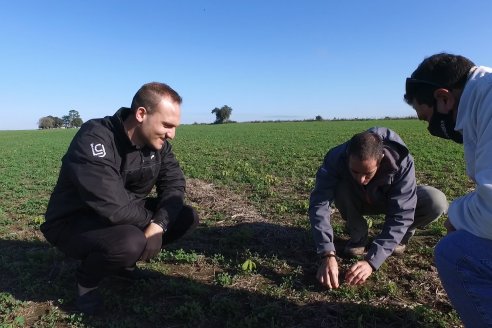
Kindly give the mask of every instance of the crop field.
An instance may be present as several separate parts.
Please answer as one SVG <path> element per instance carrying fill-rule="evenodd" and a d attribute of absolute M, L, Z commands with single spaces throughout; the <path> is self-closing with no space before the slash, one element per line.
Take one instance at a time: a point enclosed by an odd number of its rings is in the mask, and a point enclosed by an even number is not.
<path fill-rule="evenodd" d="M 74 310 L 76 261 L 65 257 L 46 242 L 39 230 L 50 194 L 57 180 L 61 159 L 76 130 L 0 131 L 0 327 L 390 327 L 462 327 L 439 281 L 433 262 L 433 247 L 446 232 L 442 225 L 445 217 L 416 233 L 403 256 L 390 258 L 363 285 L 354 287 L 343 284 L 336 290 L 323 289 L 314 278 L 318 264 L 307 215 L 309 195 L 314 185 L 315 174 L 327 150 L 347 140 L 354 134 L 373 126 L 385 126 L 397 131 L 407 144 L 415 159 L 418 183 L 431 185 L 442 190 L 450 201 L 472 189 L 474 185 L 466 178 L 462 147 L 452 142 L 430 137 L 423 122 L 408 120 L 376 120 L 226 124 L 222 125 L 185 125 L 178 128 L 173 147 L 187 178 L 187 202 L 197 209 L 202 222 L 193 233 L 167 248 L 149 262 L 138 263 L 139 267 L 158 272 L 159 277 L 150 281 L 132 283 L 110 278 L 103 281 L 101 288 L 105 301 L 105 314 L 93 317 L 81 315 Z M 337 249 L 342 249 L 349 237 L 339 214 L 335 213 L 332 221 Z M 373 216 L 370 236 L 375 236 L 383 224 L 383 216 Z M 340 256 L 341 278 L 354 260 Z"/>

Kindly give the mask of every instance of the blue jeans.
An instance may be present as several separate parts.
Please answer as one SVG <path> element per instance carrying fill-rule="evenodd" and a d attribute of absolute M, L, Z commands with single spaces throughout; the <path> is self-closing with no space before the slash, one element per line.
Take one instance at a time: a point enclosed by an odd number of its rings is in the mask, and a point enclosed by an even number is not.
<path fill-rule="evenodd" d="M 435 252 L 435 263 L 442 283 L 452 304 L 458 313 L 465 326 L 470 328 L 479 327 L 492 327 L 492 240 L 480 238 L 463 230 L 459 230 L 448 234 L 436 245 Z"/>

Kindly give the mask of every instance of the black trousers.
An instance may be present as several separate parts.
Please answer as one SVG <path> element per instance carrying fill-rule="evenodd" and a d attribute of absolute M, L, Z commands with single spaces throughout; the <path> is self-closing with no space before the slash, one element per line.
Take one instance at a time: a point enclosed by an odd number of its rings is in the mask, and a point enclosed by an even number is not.
<path fill-rule="evenodd" d="M 87 288 L 96 287 L 102 279 L 117 272 L 123 268 L 134 266 L 145 249 L 147 241 L 143 231 L 132 225 L 109 225 L 89 218 L 85 220 L 74 220 L 64 231 L 63 236 L 58 240 L 57 247 L 68 256 L 75 259 L 81 260 L 81 264 L 77 271 L 77 280 L 79 284 Z M 163 246 L 173 242 L 194 229 L 199 221 L 196 211 L 190 206 L 184 205 L 176 220 L 170 223 L 167 230 L 163 235 Z"/>

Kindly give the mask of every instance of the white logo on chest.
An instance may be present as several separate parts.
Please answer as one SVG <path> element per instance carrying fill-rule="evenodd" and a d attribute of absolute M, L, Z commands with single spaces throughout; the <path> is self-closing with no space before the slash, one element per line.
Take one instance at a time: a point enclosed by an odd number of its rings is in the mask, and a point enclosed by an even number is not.
<path fill-rule="evenodd" d="M 101 157 L 101 158 L 106 156 L 106 153 L 105 148 L 103 144 L 95 144 L 91 143 L 91 147 L 93 156 Z"/>

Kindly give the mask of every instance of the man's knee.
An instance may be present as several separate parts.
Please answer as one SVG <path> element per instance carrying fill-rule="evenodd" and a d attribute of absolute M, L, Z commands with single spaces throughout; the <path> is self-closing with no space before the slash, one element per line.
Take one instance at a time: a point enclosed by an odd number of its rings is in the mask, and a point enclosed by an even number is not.
<path fill-rule="evenodd" d="M 199 222 L 199 218 L 197 213 L 192 207 L 188 205 L 184 205 L 178 216 L 174 221 L 170 223 L 167 230 L 163 236 L 163 245 L 166 245 L 175 241 L 190 233 L 195 229 Z"/>
<path fill-rule="evenodd" d="M 123 266 L 132 266 L 140 257 L 142 253 L 146 246 L 147 240 L 143 232 L 139 228 L 132 226 L 126 226 L 126 229 L 122 230 L 119 235 L 119 240 L 117 249 L 114 250 L 119 256 L 121 258 Z"/>
<path fill-rule="evenodd" d="M 417 209 L 426 213 L 426 216 L 432 217 L 436 219 L 443 214 L 446 213 L 449 205 L 446 197 L 444 193 L 438 189 L 430 186 L 417 186 Z"/>
<path fill-rule="evenodd" d="M 199 218 L 198 214 L 194 208 L 192 206 L 188 205 L 184 205 L 180 213 L 179 218 L 185 226 L 188 226 L 188 230 L 191 230 L 195 228 L 199 223 Z"/>

